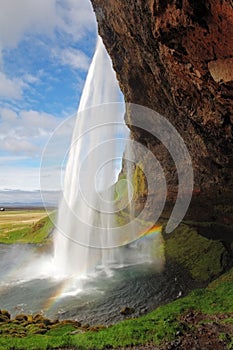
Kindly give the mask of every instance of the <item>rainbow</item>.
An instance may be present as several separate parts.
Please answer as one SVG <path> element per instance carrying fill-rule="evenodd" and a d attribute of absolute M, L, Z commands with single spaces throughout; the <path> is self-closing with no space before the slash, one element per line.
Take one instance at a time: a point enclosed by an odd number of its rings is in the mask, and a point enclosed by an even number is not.
<path fill-rule="evenodd" d="M 54 304 L 60 303 L 59 302 L 59 300 L 64 296 L 64 292 L 68 289 L 69 290 L 70 285 L 71 281 L 68 279 L 65 281 L 61 282 L 61 283 L 57 288 L 54 293 L 50 296 L 44 305 L 44 309 L 47 311 L 54 306 Z M 145 231 L 142 231 L 138 236 L 137 241 L 153 238 L 158 235 L 161 234 L 162 229 L 162 225 L 154 225 L 149 229 Z M 123 243 L 126 245 L 132 243 L 131 241 Z"/>
<path fill-rule="evenodd" d="M 148 230 L 143 232 L 139 235 L 138 239 L 144 238 L 148 238 L 161 233 L 162 229 L 162 226 L 160 225 L 155 225 Z"/>

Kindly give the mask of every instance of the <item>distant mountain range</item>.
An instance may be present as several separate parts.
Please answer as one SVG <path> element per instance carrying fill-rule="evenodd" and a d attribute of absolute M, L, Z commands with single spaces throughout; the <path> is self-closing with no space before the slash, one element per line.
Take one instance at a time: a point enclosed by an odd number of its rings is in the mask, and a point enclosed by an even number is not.
<path fill-rule="evenodd" d="M 59 199 L 61 195 L 61 191 L 43 191 L 43 193 L 39 190 L 34 190 L 28 191 L 16 189 L 5 189 L 0 191 L 0 207 L 8 206 L 9 207 L 23 207 L 27 206 L 34 207 L 58 207 Z"/>

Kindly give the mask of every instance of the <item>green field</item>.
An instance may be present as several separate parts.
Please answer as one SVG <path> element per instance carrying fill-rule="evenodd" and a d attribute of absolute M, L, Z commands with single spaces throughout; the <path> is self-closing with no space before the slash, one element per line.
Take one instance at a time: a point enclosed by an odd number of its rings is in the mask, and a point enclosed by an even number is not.
<path fill-rule="evenodd" d="M 7 210 L 0 213 L 0 243 L 10 244 L 15 243 L 40 243 L 45 242 L 52 230 L 53 224 L 50 218 L 54 217 L 56 215 L 52 211 L 48 214 L 44 209 L 29 209 L 25 210 Z"/>

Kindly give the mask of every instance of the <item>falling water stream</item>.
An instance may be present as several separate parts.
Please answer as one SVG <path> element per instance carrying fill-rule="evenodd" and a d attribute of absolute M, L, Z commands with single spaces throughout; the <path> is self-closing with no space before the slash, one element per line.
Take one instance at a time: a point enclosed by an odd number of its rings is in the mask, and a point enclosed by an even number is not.
<path fill-rule="evenodd" d="M 117 166 L 119 171 L 120 161 L 122 156 L 124 141 L 122 137 L 127 137 L 128 131 L 123 121 L 124 111 L 121 104 L 111 102 L 118 102 L 121 97 L 115 74 L 111 62 L 100 37 L 99 36 L 96 50 L 89 70 L 80 103 L 67 163 L 64 184 L 63 198 L 60 204 L 57 223 L 57 231 L 55 235 L 55 265 L 59 274 L 85 275 L 97 265 L 107 268 L 110 262 L 117 262 L 119 255 L 113 247 L 117 245 L 112 229 L 115 225 L 114 220 L 114 188 L 113 184 L 116 179 Z"/>
<path fill-rule="evenodd" d="M 149 259 L 149 254 L 140 249 L 132 254 L 124 249 L 125 244 L 135 240 L 134 234 L 136 225 L 132 216 L 126 225 L 120 226 L 116 220 L 119 209 L 115 204 L 116 189 L 114 185 L 121 167 L 123 152 L 127 143 L 127 154 L 129 158 L 130 147 L 128 135 L 129 133 L 124 121 L 124 103 L 119 102 L 121 96 L 115 73 L 112 67 L 111 61 L 100 37 L 99 36 L 96 50 L 89 71 L 81 99 L 69 153 L 64 182 L 63 197 L 59 209 L 55 235 L 55 253 L 54 264 L 57 270 L 57 274 L 65 276 L 72 275 L 76 277 L 85 276 L 97 268 L 108 272 L 112 267 L 136 264 L 138 261 L 142 262 Z M 131 206 L 132 191 L 128 190 L 128 198 L 125 205 Z M 122 181 L 127 183 L 127 189 L 131 186 L 129 177 Z"/>
<path fill-rule="evenodd" d="M 146 241 L 134 236 L 134 225 L 130 224 L 133 211 L 129 210 L 130 223 L 120 228 L 116 220 L 116 207 L 115 203 L 116 189 L 115 184 L 121 168 L 121 164 L 128 137 L 128 131 L 124 122 L 124 106 L 111 61 L 99 37 L 97 46 L 82 95 L 69 151 L 64 182 L 63 196 L 60 204 L 54 237 L 54 256 L 37 246 L 29 245 L 0 245 L 0 308 L 8 309 L 12 314 L 42 312 L 51 317 L 72 318 L 91 323 L 111 323 L 121 319 L 120 309 L 125 306 L 132 306 L 135 310 L 134 316 L 147 312 L 163 302 L 176 298 L 183 291 L 188 291 L 192 283 L 180 268 L 174 264 L 163 269 L 163 256 L 152 261 L 147 249 L 156 243 L 162 250 L 163 242 L 160 230 Z M 126 179 L 130 203 L 132 195 L 129 179 Z"/>

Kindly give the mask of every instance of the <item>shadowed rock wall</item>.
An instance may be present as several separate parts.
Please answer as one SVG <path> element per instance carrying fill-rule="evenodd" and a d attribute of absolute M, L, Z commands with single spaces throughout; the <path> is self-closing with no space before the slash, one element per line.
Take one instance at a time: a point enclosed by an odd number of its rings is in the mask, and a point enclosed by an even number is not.
<path fill-rule="evenodd" d="M 111 57 L 126 101 L 149 107 L 167 117 L 180 133 L 184 139 L 192 157 L 195 175 L 195 192 L 233 190 L 232 177 L 233 155 L 232 151 L 233 99 L 233 5 L 232 0 L 92 0 L 99 26 L 99 32 Z M 171 189 L 176 180 L 172 170 L 167 167 L 167 156 L 162 146 L 141 130 L 135 130 L 132 126 L 132 135 L 134 139 L 143 143 L 150 149 L 163 164 L 168 183 Z M 147 121 L 153 127 L 153 121 Z M 129 127 L 133 121 L 128 120 Z"/>

